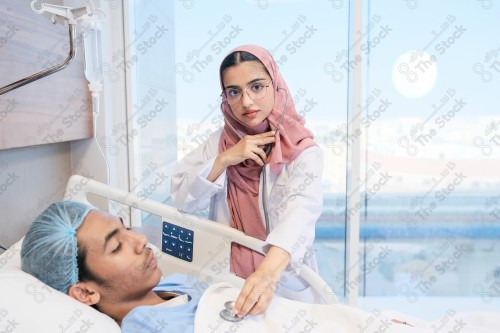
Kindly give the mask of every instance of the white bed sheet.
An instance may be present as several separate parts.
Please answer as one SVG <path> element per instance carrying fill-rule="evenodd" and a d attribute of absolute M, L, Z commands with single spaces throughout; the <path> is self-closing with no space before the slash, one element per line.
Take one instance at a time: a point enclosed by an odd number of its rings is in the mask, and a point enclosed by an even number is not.
<path fill-rule="evenodd" d="M 218 283 L 209 287 L 200 300 L 195 319 L 195 333 L 216 332 L 233 332 L 244 333 L 267 332 L 278 332 L 359 333 L 445 333 L 449 332 L 472 333 L 500 333 L 500 312 L 483 313 L 455 313 L 444 323 L 441 318 L 435 321 L 425 321 L 393 311 L 382 310 L 370 312 L 339 304 L 308 304 L 282 298 L 276 296 L 265 315 L 259 316 L 249 316 L 236 323 L 223 320 L 218 313 L 224 308 L 224 303 L 229 300 L 235 300 L 240 290 L 227 283 Z M 414 326 L 395 323 L 391 319 L 397 319 L 409 323 Z"/>

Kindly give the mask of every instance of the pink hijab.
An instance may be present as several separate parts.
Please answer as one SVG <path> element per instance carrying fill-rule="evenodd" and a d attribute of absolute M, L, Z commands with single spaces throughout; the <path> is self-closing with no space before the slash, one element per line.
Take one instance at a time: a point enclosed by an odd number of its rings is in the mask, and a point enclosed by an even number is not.
<path fill-rule="evenodd" d="M 219 143 L 219 152 L 223 152 L 236 144 L 240 139 L 227 123 L 228 121 L 242 136 L 259 134 L 271 130 L 275 130 L 282 115 L 286 99 L 286 92 L 288 92 L 288 101 L 286 105 L 286 110 L 268 161 L 274 174 L 279 175 L 284 165 L 290 163 L 306 148 L 316 145 L 313 139 L 313 134 L 304 127 L 305 120 L 297 114 L 293 100 L 287 86 L 278 69 L 274 60 L 268 51 L 258 46 L 252 45 L 243 45 L 232 50 L 229 55 L 237 51 L 245 51 L 257 57 L 264 65 L 272 80 L 273 84 L 267 89 L 274 88 L 274 105 L 272 111 L 263 122 L 253 127 L 248 126 L 238 120 L 234 115 L 229 104 L 222 102 L 221 109 L 227 119 Z M 230 215 L 230 225 L 250 236 L 265 240 L 266 236 L 265 224 L 259 209 L 259 184 L 262 167 L 252 160 L 245 160 L 239 164 L 228 167 L 226 171 L 228 182 L 228 191 L 227 196 Z M 264 256 L 238 244 L 232 243 L 230 267 L 231 271 L 242 278 L 246 278 L 255 271 L 262 261 Z M 222 89 L 224 89 L 221 75 L 220 80 Z"/>

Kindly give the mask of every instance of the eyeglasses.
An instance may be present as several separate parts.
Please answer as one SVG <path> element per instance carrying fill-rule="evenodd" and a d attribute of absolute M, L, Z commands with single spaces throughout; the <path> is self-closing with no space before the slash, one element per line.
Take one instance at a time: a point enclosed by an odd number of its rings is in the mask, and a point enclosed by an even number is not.
<path fill-rule="evenodd" d="M 249 97 L 253 100 L 258 100 L 262 99 L 266 96 L 267 92 L 267 88 L 272 84 L 272 81 L 267 84 L 267 85 L 260 82 L 252 83 L 248 88 L 244 89 Z M 243 90 L 235 88 L 228 88 L 223 91 L 221 95 L 223 99 L 223 101 L 227 101 L 231 105 L 239 103 L 243 94 Z"/>

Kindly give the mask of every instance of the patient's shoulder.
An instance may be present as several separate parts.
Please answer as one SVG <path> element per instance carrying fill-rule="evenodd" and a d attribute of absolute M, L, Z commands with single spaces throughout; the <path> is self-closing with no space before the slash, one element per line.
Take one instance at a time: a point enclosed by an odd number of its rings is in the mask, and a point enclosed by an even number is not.
<path fill-rule="evenodd" d="M 123 319 L 121 325 L 122 332 L 178 332 L 193 331 L 194 319 L 200 298 L 208 286 L 192 276 L 180 274 L 172 274 L 161 279 L 159 284 L 153 289 L 156 291 L 170 291 L 189 295 L 188 302 L 180 302 L 174 306 L 143 305 L 132 309 Z"/>
<path fill-rule="evenodd" d="M 162 278 L 159 283 L 154 289 L 156 291 L 180 291 L 188 294 L 192 297 L 200 297 L 203 292 L 208 288 L 208 284 L 205 282 L 200 280 L 196 277 L 191 275 L 175 273 Z"/>

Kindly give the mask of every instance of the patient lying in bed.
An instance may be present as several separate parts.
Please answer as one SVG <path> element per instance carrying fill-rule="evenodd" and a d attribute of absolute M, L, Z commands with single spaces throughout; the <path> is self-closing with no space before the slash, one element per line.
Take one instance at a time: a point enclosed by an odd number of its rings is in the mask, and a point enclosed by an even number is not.
<path fill-rule="evenodd" d="M 358 333 L 377 332 L 436 332 L 431 323 L 389 312 L 368 312 L 342 305 L 330 305 L 308 304 L 275 297 L 265 315 L 245 317 L 241 322 L 226 322 L 218 316 L 226 300 L 236 300 L 239 290 L 226 283 L 208 286 L 189 276 L 176 274 L 162 279 L 153 251 L 147 247 L 147 239 L 126 229 L 120 219 L 80 203 L 63 201 L 51 205 L 35 220 L 25 237 L 21 251 L 22 269 L 52 287 L 84 304 L 91 306 L 112 318 L 121 326 L 122 332 L 253 332 L 257 330 L 273 332 L 354 332 Z M 483 320 L 481 324 L 490 328 L 476 326 L 470 321 L 465 321 L 457 315 L 449 326 L 440 326 L 440 332 L 498 332 L 500 328 L 500 318 Z"/>

